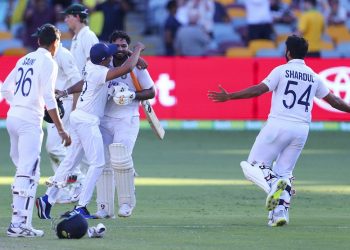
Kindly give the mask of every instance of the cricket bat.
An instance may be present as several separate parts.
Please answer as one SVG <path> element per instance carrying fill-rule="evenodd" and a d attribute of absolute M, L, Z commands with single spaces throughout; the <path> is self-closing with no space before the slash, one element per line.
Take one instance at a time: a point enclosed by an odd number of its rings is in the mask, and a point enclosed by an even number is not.
<path fill-rule="evenodd" d="M 158 137 L 158 138 L 162 140 L 164 138 L 165 132 L 165 131 L 155 113 L 152 106 L 148 100 L 145 100 L 141 101 L 141 106 L 151 127 L 154 132 Z M 140 84 L 133 71 L 131 71 L 130 74 L 131 77 L 134 85 L 137 91 L 141 91 L 142 89 Z"/>

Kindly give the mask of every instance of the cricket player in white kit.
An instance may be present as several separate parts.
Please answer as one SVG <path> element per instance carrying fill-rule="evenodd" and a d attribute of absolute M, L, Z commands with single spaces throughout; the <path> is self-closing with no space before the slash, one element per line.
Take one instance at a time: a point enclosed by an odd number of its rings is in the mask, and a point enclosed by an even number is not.
<path fill-rule="evenodd" d="M 82 77 L 76 65 L 73 57 L 71 53 L 65 48 L 60 44 L 57 52 L 54 59 L 58 66 L 58 70 L 57 79 L 55 85 L 55 90 L 63 90 L 68 88 L 74 84 L 82 80 Z M 57 141 L 58 135 L 54 124 L 47 124 L 47 130 L 48 134 L 46 144 L 46 150 L 48 151 L 49 155 L 52 165 L 54 171 L 56 170 L 59 164 L 64 158 L 66 149 L 59 143 Z M 66 129 L 69 130 L 69 117 L 71 110 L 72 112 L 73 98 L 71 94 L 61 98 L 65 112 L 65 114 L 62 120 L 64 124 Z"/>
<path fill-rule="evenodd" d="M 117 49 L 116 45 L 109 45 L 102 43 L 98 43 L 91 48 L 90 55 L 91 61 L 87 62 L 83 75 L 84 79 L 84 83 L 83 90 L 79 98 L 76 109 L 72 112 L 70 117 L 72 144 L 68 149 L 67 155 L 58 168 L 52 181 L 53 185 L 49 188 L 44 196 L 37 198 L 36 203 L 39 218 L 44 219 L 50 219 L 50 213 L 51 207 L 56 201 L 59 188 L 64 186 L 67 177 L 77 166 L 81 160 L 84 153 L 85 153 L 89 166 L 78 204 L 75 209 L 87 218 L 92 218 L 86 207 L 91 199 L 97 179 L 100 177 L 105 164 L 104 151 L 102 137 L 99 128 L 100 120 L 103 116 L 107 98 L 108 85 L 106 82 L 129 72 L 135 67 L 141 52 L 144 48 L 144 44 L 138 43 L 133 54 L 126 62 L 123 66 L 116 68 L 109 68 L 112 55 L 116 53 Z"/>
<path fill-rule="evenodd" d="M 80 74 L 82 74 L 85 66 L 90 56 L 90 50 L 93 45 L 99 42 L 98 38 L 93 31 L 91 31 L 88 25 L 88 9 L 84 5 L 78 4 L 72 4 L 62 13 L 66 16 L 64 20 L 69 28 L 74 34 L 71 45 L 70 51 L 74 58 Z M 83 161 L 81 162 L 76 174 L 79 176 L 76 183 L 72 184 L 71 189 L 71 196 L 72 201 L 78 201 L 80 193 L 82 189 L 82 184 L 84 181 L 84 173 L 86 173 L 88 166 L 86 157 L 83 157 Z M 74 95 L 73 107 L 75 107 L 78 95 Z M 81 170 L 82 172 L 78 171 Z"/>
<path fill-rule="evenodd" d="M 242 161 L 241 166 L 246 178 L 262 188 L 268 195 L 266 201 L 266 206 L 269 211 L 268 222 L 268 226 L 282 226 L 289 223 L 289 209 L 291 198 L 291 177 L 296 163 L 307 140 L 311 118 L 314 97 L 321 98 L 327 102 L 333 107 L 344 112 L 350 112 L 350 106 L 341 99 L 330 92 L 319 76 L 312 69 L 307 66 L 303 60 L 307 53 L 308 47 L 307 41 L 301 37 L 294 35 L 288 37 L 286 41 L 286 55 L 287 63 L 277 67 L 259 84 L 237 92 L 229 93 L 219 85 L 221 92 L 208 91 L 208 98 L 215 102 L 223 102 L 231 100 L 250 98 L 259 96 L 269 91 L 273 91 L 270 113 L 266 124 L 262 129 L 257 137 L 249 155 L 247 161 Z"/>
<path fill-rule="evenodd" d="M 84 6 L 80 4 L 73 4 L 67 8 L 63 13 L 65 15 L 65 19 L 64 19 L 70 30 L 74 32 L 74 37 L 73 35 L 70 51 L 75 59 L 76 60 L 76 64 L 78 68 L 80 73 L 82 72 L 84 67 L 90 56 L 90 50 L 93 45 L 99 42 L 98 38 L 93 31 L 91 31 L 88 25 L 88 9 Z"/>
<path fill-rule="evenodd" d="M 56 91 L 62 91 L 70 87 L 74 84 L 82 80 L 82 77 L 76 65 L 73 57 L 69 50 L 65 48 L 60 44 L 57 52 L 54 58 L 58 66 L 58 73 L 55 88 Z M 66 154 L 66 148 L 60 143 L 59 136 L 56 129 L 55 125 L 51 123 L 47 123 L 47 130 L 46 149 L 48 153 L 52 166 L 54 173 L 65 156 Z M 70 130 L 69 117 L 72 110 L 73 104 L 73 95 L 66 95 L 59 99 L 62 101 L 65 112 L 62 118 L 63 123 L 68 132 Z M 60 190 L 60 194 L 57 203 L 69 203 L 73 201 L 71 198 L 70 190 L 67 187 Z"/>
<path fill-rule="evenodd" d="M 60 141 L 64 141 L 65 146 L 70 145 L 71 140 L 64 128 L 57 112 L 57 105 L 54 94 L 54 85 L 56 81 L 58 67 L 53 58 L 58 48 L 60 39 L 60 34 L 57 28 L 50 24 L 46 24 L 39 29 L 38 38 L 39 47 L 36 51 L 32 52 L 21 58 L 6 79 L 1 90 L 2 94 L 10 104 L 10 108 L 7 115 L 7 129 L 10 136 L 11 147 L 10 152 L 11 159 L 16 167 L 16 173 L 12 187 L 13 201 L 12 205 L 13 210 L 11 223 L 7 231 L 8 237 L 37 237 L 45 235 L 42 230 L 37 230 L 32 227 L 32 213 L 36 191 L 40 176 L 40 154 L 43 136 L 42 123 L 45 105 L 56 127 L 60 137 Z"/>
<path fill-rule="evenodd" d="M 117 186 L 118 206 L 119 204 L 118 216 L 123 217 L 130 217 L 136 204 L 134 177 L 135 172 L 132 158 L 132 154 L 139 130 L 139 104 L 140 100 L 152 99 L 155 95 L 154 83 L 146 69 L 139 69 L 139 67 L 135 67 L 133 72 L 141 86 L 142 91 L 136 91 L 133 80 L 130 73 L 121 76 L 109 82 L 108 87 L 111 94 L 111 89 L 115 90 L 114 94 L 114 98 L 109 98 L 106 105 L 104 116 L 101 120 L 100 128 L 103 138 L 105 149 L 106 165 L 101 176 L 96 185 L 97 191 L 97 206 L 98 212 L 94 215 L 98 218 L 114 218 L 114 201 L 115 185 Z M 128 56 L 129 47 L 131 40 L 128 34 L 123 31 L 114 31 L 110 37 L 110 43 L 117 45 L 118 49 L 117 53 L 113 57 L 113 67 L 120 67 L 127 60 Z M 126 100 L 126 96 L 133 96 L 132 100 Z M 126 95 L 123 93 L 130 93 Z"/>

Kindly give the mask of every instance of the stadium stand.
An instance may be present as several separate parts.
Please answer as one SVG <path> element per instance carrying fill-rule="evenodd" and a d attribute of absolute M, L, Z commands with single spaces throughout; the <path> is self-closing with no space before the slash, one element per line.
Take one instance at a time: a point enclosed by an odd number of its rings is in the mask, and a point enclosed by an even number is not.
<path fill-rule="evenodd" d="M 284 43 L 287 36 L 293 34 L 296 30 L 298 18 L 303 12 L 301 8 L 300 1 L 292 0 L 281 0 L 281 2 L 288 5 L 296 19 L 295 23 L 273 23 L 274 34 L 273 41 L 266 41 L 262 42 L 254 41 L 248 43 L 247 38 L 247 26 L 245 4 L 245 0 L 214 0 L 225 8 L 230 20 L 223 22 L 214 23 L 214 27 L 212 33 L 213 42 L 212 49 L 208 52 L 208 56 L 213 56 L 217 55 L 221 56 L 240 57 L 279 57 L 284 55 L 285 46 Z M 142 40 L 146 45 L 145 55 L 164 55 L 164 36 L 163 29 L 164 21 L 167 16 L 166 5 L 169 0 L 133 0 L 134 9 L 126 15 L 126 31 L 131 35 L 132 41 Z M 322 37 L 321 52 L 321 58 L 344 57 L 350 57 L 350 19 L 348 18 L 342 24 L 334 25 L 328 25 Z M 12 29 L 9 26 L 7 30 L 3 28 L 0 31 L 0 54 L 3 54 L 5 50 L 13 48 L 22 48 L 23 44 L 17 34 L 11 33 Z M 71 42 L 71 35 L 68 30 L 66 24 L 61 20 L 56 24 L 62 32 L 61 40 L 64 47 L 70 48 Z M 346 9 L 348 17 L 350 17 L 350 1 L 346 0 L 339 0 L 342 7 Z M 326 17 L 327 13 L 324 6 L 319 5 L 318 8 Z M 88 0 L 82 1 L 91 5 L 98 1 Z M 3 3 L 2 16 L 5 13 L 6 3 Z M 194 0 L 178 0 L 178 2 L 189 2 Z M 148 28 L 152 30 L 149 33 L 145 32 Z M 6 27 L 5 24 L 0 27 Z"/>

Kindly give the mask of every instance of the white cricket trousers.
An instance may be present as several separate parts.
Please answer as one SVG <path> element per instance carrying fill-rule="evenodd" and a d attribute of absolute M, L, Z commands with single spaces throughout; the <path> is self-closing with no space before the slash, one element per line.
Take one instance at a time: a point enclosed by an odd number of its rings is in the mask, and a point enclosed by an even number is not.
<path fill-rule="evenodd" d="M 92 197 L 95 185 L 97 180 L 101 174 L 105 163 L 102 135 L 99 129 L 99 117 L 92 115 L 80 110 L 75 110 L 70 114 L 71 134 L 72 144 L 68 148 L 66 156 L 56 171 L 54 178 L 55 181 L 60 182 L 64 181 L 68 174 L 72 173 L 81 161 L 84 154 L 85 153 L 89 167 L 87 174 L 83 183 L 83 188 L 80 196 L 79 205 L 84 206 L 88 204 Z M 49 202 L 53 205 L 56 201 L 58 189 L 55 187 L 50 187 L 46 193 L 49 197 Z"/>
<path fill-rule="evenodd" d="M 52 123 L 47 123 L 47 128 L 46 149 L 49 155 L 52 162 L 52 165 L 54 172 L 58 166 L 57 163 L 61 162 L 65 156 L 67 150 L 62 143 L 61 138 L 59 135 L 55 125 Z M 69 117 L 72 109 L 72 105 L 73 103 L 71 98 L 63 98 L 62 100 L 65 113 L 63 117 L 62 118 L 62 122 L 66 131 L 70 132 L 70 126 Z"/>
<path fill-rule="evenodd" d="M 6 124 L 10 139 L 10 156 L 16 168 L 16 172 L 14 180 L 13 186 L 18 190 L 27 190 L 29 185 L 28 179 L 18 178 L 16 176 L 27 176 L 38 180 L 40 176 L 40 164 L 36 164 L 39 160 L 43 138 L 43 132 L 40 124 L 33 124 L 19 118 L 8 116 L 7 119 Z M 13 195 L 13 210 L 24 210 L 26 198 L 17 195 Z M 12 215 L 12 223 L 20 223 L 22 219 L 20 216 Z M 32 211 L 29 211 L 30 214 Z"/>
<path fill-rule="evenodd" d="M 274 161 L 273 171 L 277 174 L 283 177 L 291 177 L 296 163 L 307 140 L 309 129 L 309 124 L 269 118 L 266 124 L 262 129 L 257 137 L 248 157 L 248 162 L 251 163 L 255 162 L 262 163 L 267 166 L 272 166 Z"/>
<path fill-rule="evenodd" d="M 127 147 L 128 151 L 132 153 L 139 131 L 140 121 L 138 116 L 129 116 L 121 118 L 114 118 L 105 116 L 101 119 L 100 128 L 103 139 L 104 144 L 107 146 L 113 143 L 120 143 Z M 108 151 L 108 146 L 107 149 Z"/>

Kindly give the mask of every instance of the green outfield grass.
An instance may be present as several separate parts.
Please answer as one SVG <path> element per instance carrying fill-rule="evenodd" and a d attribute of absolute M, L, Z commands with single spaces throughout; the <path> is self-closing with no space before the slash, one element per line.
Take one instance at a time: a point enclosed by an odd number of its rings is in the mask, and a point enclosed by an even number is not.
<path fill-rule="evenodd" d="M 104 239 L 90 239 L 86 236 L 79 240 L 58 240 L 52 231 L 50 222 L 39 220 L 35 213 L 33 223 L 36 228 L 45 230 L 46 236 L 38 239 L 12 239 L 5 236 L 10 219 L 10 211 L 11 197 L 9 184 L 0 184 L 0 249 L 48 249 L 52 250 L 77 249 L 143 249 L 147 250 L 168 249 L 306 249 L 349 249 L 350 245 L 350 180 L 350 134 L 343 132 L 311 132 L 308 142 L 295 170 L 297 195 L 293 201 L 290 212 L 291 219 L 290 225 L 280 228 L 268 228 L 267 223 L 267 212 L 264 207 L 265 194 L 256 187 L 245 181 L 238 162 L 246 158 L 258 132 L 192 131 L 168 131 L 164 141 L 157 140 L 150 130 L 142 130 L 134 152 L 134 160 L 137 171 L 140 176 L 137 180 L 137 206 L 132 217 L 127 219 L 101 220 L 89 220 L 89 225 L 95 225 L 101 221 L 108 228 Z M 5 129 L 0 129 L 0 177 L 13 176 L 14 170 L 8 155 L 9 147 L 8 136 Z M 46 154 L 42 153 L 42 176 L 52 175 Z M 54 217 L 72 208 L 72 205 L 55 205 L 53 212 Z M 44 193 L 45 188 L 42 184 L 37 190 L 39 195 Z M 95 211 L 94 199 L 89 206 L 91 212 Z"/>

